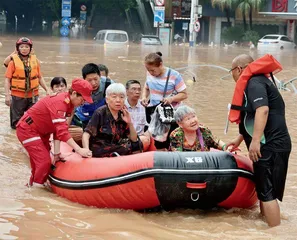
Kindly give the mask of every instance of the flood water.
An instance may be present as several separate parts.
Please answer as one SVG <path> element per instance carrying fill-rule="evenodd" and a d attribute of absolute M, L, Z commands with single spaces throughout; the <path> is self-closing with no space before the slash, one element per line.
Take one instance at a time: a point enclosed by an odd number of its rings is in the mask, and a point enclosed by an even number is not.
<path fill-rule="evenodd" d="M 15 131 L 9 128 L 9 109 L 4 103 L 4 88 L 3 88 L 5 68 L 0 66 L 0 74 L 2 78 L 0 84 L 0 239 L 127 239 L 131 240 L 138 239 L 244 239 L 297 239 L 297 210 L 296 206 L 297 198 L 297 167 L 296 156 L 297 126 L 296 95 L 292 92 L 282 92 L 286 105 L 287 123 L 292 137 L 293 147 L 290 160 L 284 200 L 280 205 L 282 214 L 282 225 L 269 229 L 259 216 L 258 205 L 251 209 L 216 209 L 209 211 L 178 210 L 173 212 L 145 213 L 140 213 L 129 211 L 92 208 L 70 202 L 44 189 L 29 189 L 24 186 L 30 175 L 30 167 L 28 158 L 15 135 Z M 194 49 L 182 46 L 159 47 L 131 45 L 128 49 L 106 49 L 90 40 L 73 40 L 54 38 L 42 38 L 34 37 L 34 49 L 42 64 L 42 72 L 48 84 L 54 76 L 62 76 L 66 78 L 69 85 L 74 77 L 81 76 L 81 69 L 87 62 L 102 63 L 108 66 L 110 70 L 110 77 L 118 82 L 124 83 L 130 79 L 138 79 L 144 84 L 146 74 L 143 64 L 143 60 L 146 54 L 159 50 L 163 53 L 163 59 L 166 66 L 177 68 L 198 64 L 210 64 L 230 68 L 232 59 L 237 55 L 243 53 L 249 53 L 249 49 L 233 48 L 228 49 L 204 47 L 200 46 Z M 182 72 L 188 88 L 189 98 L 186 103 L 195 108 L 201 122 L 208 126 L 215 134 L 225 141 L 231 140 L 237 133 L 237 125 L 230 125 L 228 134 L 224 135 L 227 105 L 231 100 L 234 87 L 234 83 L 230 76 L 222 79 L 228 72 L 211 67 L 192 67 L 190 72 Z M 285 81 L 297 76 L 296 62 L 297 63 L 296 51 L 280 52 L 274 56 L 283 64 L 284 70 L 276 76 Z M 0 62 L 13 51 L 16 37 L 2 37 L 0 40 L 3 45 L 0 49 Z M 263 53 L 253 52 L 252 57 L 262 56 Z M 192 72 L 197 76 L 195 83 L 192 79 Z M 42 89 L 41 94 L 45 95 Z"/>

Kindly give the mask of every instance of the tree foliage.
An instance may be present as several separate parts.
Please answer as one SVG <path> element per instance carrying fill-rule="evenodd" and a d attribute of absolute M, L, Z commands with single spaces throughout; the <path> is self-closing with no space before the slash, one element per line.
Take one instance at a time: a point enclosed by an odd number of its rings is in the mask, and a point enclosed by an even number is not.
<path fill-rule="evenodd" d="M 242 39 L 244 35 L 244 29 L 243 31 L 242 27 L 236 26 L 234 27 L 224 28 L 222 32 L 222 38 L 223 42 L 227 44 L 231 44 L 233 41 L 237 41 L 238 42 L 242 41 Z"/>
<path fill-rule="evenodd" d="M 212 0 L 212 5 L 215 6 L 219 6 L 222 10 L 227 9 L 237 11 L 235 10 L 239 10 L 242 14 L 244 29 L 246 32 L 247 30 L 247 16 L 249 16 L 249 27 L 251 31 L 253 27 L 252 21 L 253 13 L 259 11 L 263 5 L 267 3 L 267 0 Z"/>
<path fill-rule="evenodd" d="M 14 23 L 15 16 L 19 17 L 24 15 L 22 23 L 28 22 L 29 25 L 32 24 L 33 19 L 43 19 L 48 21 L 61 20 L 61 4 L 62 0 L 0 0 L 0 8 L 4 9 L 7 13 L 8 17 L 8 22 Z M 86 5 L 88 10 L 89 16 L 93 10 L 93 14 L 96 8 L 101 10 L 99 11 L 111 11 L 115 14 L 123 14 L 130 9 L 138 6 L 136 0 L 72 0 L 72 17 L 79 17 L 80 11 L 80 7 L 82 4 Z M 41 25 L 41 20 L 39 24 Z"/>
<path fill-rule="evenodd" d="M 251 41 L 256 47 L 258 43 L 258 41 L 260 38 L 259 33 L 255 31 L 253 31 L 249 30 L 251 31 L 247 31 L 244 33 L 243 40 L 243 41 L 247 41 L 247 42 Z"/>

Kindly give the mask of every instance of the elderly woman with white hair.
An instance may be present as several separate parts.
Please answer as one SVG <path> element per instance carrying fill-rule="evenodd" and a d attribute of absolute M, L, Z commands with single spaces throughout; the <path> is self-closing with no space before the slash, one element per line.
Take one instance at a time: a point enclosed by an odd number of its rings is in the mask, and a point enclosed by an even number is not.
<path fill-rule="evenodd" d="M 185 105 L 178 107 L 175 113 L 174 117 L 179 127 L 174 130 L 170 135 L 170 151 L 208 151 L 212 148 L 221 150 L 225 150 L 226 144 L 222 141 L 213 136 L 212 132 L 206 127 L 199 123 L 195 110 Z"/>
<path fill-rule="evenodd" d="M 82 141 L 83 146 L 90 149 L 93 153 L 93 157 L 109 157 L 113 153 L 117 153 L 120 155 L 127 155 L 132 153 L 141 149 L 141 143 L 138 139 L 138 136 L 132 122 L 131 117 L 125 105 L 126 93 L 126 89 L 122 83 L 112 83 L 106 90 L 106 105 L 99 108 L 95 111 L 87 126 L 84 130 Z"/>

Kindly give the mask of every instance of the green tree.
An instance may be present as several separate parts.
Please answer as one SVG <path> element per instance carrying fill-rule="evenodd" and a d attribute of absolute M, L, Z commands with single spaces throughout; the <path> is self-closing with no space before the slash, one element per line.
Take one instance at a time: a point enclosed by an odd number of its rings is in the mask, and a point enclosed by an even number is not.
<path fill-rule="evenodd" d="M 215 6 L 219 6 L 223 11 L 224 9 L 235 10 L 233 11 L 239 10 L 242 14 L 244 30 L 246 31 L 248 30 L 247 17 L 248 15 L 249 19 L 249 27 L 251 31 L 253 28 L 253 22 L 252 20 L 253 16 L 253 12 L 259 11 L 267 2 L 267 0 L 212 0 L 212 5 Z"/>
<path fill-rule="evenodd" d="M 213 7 L 217 6 L 223 11 L 225 11 L 229 27 L 230 25 L 231 27 L 230 15 L 230 11 L 233 10 L 234 10 L 235 6 L 235 1 L 233 0 L 212 0 L 212 5 Z"/>
<path fill-rule="evenodd" d="M 126 15 L 126 14 L 130 9 L 135 8 L 137 7 L 137 3 L 136 0 L 74 0 L 76 1 L 89 4 L 91 7 L 89 18 L 90 18 L 89 22 L 89 26 L 91 26 L 94 15 L 97 9 L 100 9 L 105 11 L 109 11 L 116 12 L 121 15 Z"/>
<path fill-rule="evenodd" d="M 21 16 L 24 14 L 30 17 L 25 18 L 22 23 L 25 21 L 29 21 L 28 25 L 32 25 L 32 22 L 37 21 L 33 19 L 35 19 L 38 15 L 38 19 L 42 18 L 47 20 L 48 23 L 54 20 L 61 20 L 61 4 L 62 0 L 0 0 L 0 7 L 7 11 L 10 19 L 9 20 L 10 22 L 14 22 L 14 16 Z M 132 8 L 138 7 L 136 0 L 72 0 L 72 16 L 77 17 L 79 16 L 79 7 L 73 7 L 75 6 L 79 6 L 83 4 L 87 5 L 88 9 L 89 16 L 92 20 L 96 10 L 98 8 L 103 11 L 111 11 L 115 14 L 123 15 Z M 41 27 L 41 21 L 38 20 L 38 25 L 39 23 Z"/>
<path fill-rule="evenodd" d="M 250 20 L 250 30 L 253 30 L 253 26 L 252 17 L 253 12 L 259 12 L 262 7 L 266 4 L 267 4 L 267 0 L 248 0 L 250 1 L 249 22 Z"/>
<path fill-rule="evenodd" d="M 247 31 L 247 26 L 246 15 L 250 12 L 251 8 L 250 4 L 250 0 L 238 0 L 237 3 L 237 8 L 241 11 L 243 20 L 244 31 Z M 250 16 L 251 18 L 251 15 Z"/>
<path fill-rule="evenodd" d="M 46 19 L 58 20 L 61 19 L 61 0 L 49 0 L 51 1 L 45 0 L 38 1 L 41 12 L 43 17 Z M 36 1 L 38 0 L 34 0 Z"/>
<path fill-rule="evenodd" d="M 259 34 L 258 33 L 258 32 L 250 30 L 251 31 L 247 31 L 245 32 L 243 37 L 242 40 L 245 41 L 249 42 L 250 40 L 256 47 L 258 43 L 258 41 L 260 38 Z"/>

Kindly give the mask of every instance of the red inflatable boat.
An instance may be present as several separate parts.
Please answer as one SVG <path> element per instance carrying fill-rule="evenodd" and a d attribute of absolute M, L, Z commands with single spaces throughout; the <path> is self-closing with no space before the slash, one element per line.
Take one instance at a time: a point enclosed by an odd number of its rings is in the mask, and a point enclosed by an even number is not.
<path fill-rule="evenodd" d="M 126 156 L 107 158 L 82 158 L 77 154 L 66 144 L 62 144 L 61 149 L 64 154 L 69 153 L 64 162 L 58 162 L 55 169 L 49 177 L 53 191 L 59 195 L 72 201 L 89 206 L 95 206 L 99 208 L 115 208 L 139 210 L 160 207 L 168 210 L 175 208 L 198 208 L 203 209 L 218 206 L 229 208 L 233 207 L 248 208 L 254 205 L 257 200 L 253 178 L 252 165 L 251 161 L 244 157 L 219 151 L 207 152 L 149 152 Z"/>

